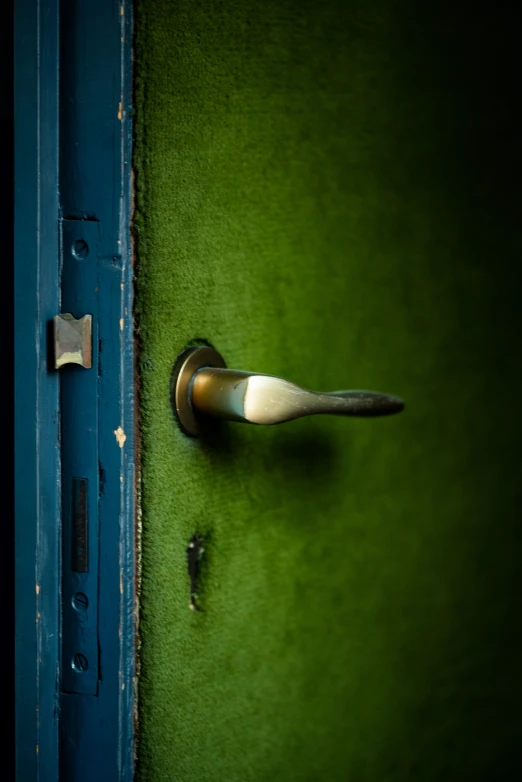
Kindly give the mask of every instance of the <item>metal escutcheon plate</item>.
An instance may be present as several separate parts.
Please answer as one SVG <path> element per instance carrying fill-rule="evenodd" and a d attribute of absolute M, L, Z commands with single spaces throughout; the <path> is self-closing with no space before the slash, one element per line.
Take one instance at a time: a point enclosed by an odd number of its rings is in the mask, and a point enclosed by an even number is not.
<path fill-rule="evenodd" d="M 200 432 L 200 427 L 191 404 L 191 384 L 195 374 L 199 370 L 206 367 L 221 368 L 226 368 L 226 364 L 223 358 L 217 351 L 210 347 L 193 347 L 185 349 L 179 356 L 173 368 L 171 386 L 171 397 L 172 407 L 180 427 L 184 433 L 196 438 Z"/>

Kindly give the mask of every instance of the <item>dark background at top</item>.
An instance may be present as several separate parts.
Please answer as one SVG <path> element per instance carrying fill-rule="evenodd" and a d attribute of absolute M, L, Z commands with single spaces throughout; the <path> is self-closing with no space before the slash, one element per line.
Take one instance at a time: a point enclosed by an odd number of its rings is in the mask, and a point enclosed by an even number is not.
<path fill-rule="evenodd" d="M 2 7 L 2 21 L 0 25 L 0 55 L 1 59 L 0 100 L 1 123 L 0 166 L 2 261 L 2 286 L 3 296 L 1 310 L 2 327 L 1 336 L 2 353 L 1 372 L 3 382 L 2 405 L 2 436 L 3 453 L 2 466 L 4 481 L 0 570 L 2 574 L 2 589 L 4 597 L 2 604 L 2 641 L 0 645 L 2 658 L 4 718 L 2 728 L 2 778 L 11 779 L 14 766 L 14 538 L 13 487 L 13 373 L 13 244 L 14 188 L 13 165 L 13 9 L 14 3 L 9 0 Z"/>

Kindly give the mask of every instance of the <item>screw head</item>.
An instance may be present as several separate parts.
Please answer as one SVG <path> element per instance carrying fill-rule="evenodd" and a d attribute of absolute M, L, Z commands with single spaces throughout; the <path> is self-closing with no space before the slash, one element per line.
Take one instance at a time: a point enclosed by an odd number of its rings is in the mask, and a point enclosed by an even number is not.
<path fill-rule="evenodd" d="M 81 672 L 85 672 L 88 668 L 88 661 L 84 654 L 79 653 L 75 653 L 73 661 L 73 667 L 76 671 Z"/>
<path fill-rule="evenodd" d="M 87 257 L 89 253 L 89 249 L 88 245 L 86 241 L 82 239 L 79 239 L 74 242 L 73 246 L 72 251 L 74 255 L 77 259 L 83 259 Z"/>
<path fill-rule="evenodd" d="M 83 612 L 87 611 L 88 603 L 88 599 L 86 595 L 81 592 L 77 592 L 72 599 L 72 604 L 75 610 Z"/>

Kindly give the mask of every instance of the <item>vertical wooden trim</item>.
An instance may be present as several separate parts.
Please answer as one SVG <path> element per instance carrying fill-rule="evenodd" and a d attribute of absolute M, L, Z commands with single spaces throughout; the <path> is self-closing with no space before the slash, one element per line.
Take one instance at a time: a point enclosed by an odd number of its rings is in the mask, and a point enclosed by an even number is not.
<path fill-rule="evenodd" d="M 16 0 L 15 17 L 15 418 L 16 744 L 17 780 L 66 780 L 132 780 L 134 740 L 133 726 L 135 653 L 134 498 L 135 485 L 134 412 L 133 281 L 130 240 L 132 128 L 131 124 L 132 24 L 130 0 Z M 61 509 L 60 460 L 62 439 L 69 433 L 60 430 L 60 372 L 55 371 L 49 358 L 51 321 L 61 310 L 60 225 L 62 220 L 98 221 L 101 239 L 95 257 L 99 314 L 98 333 L 102 352 L 98 367 L 98 444 L 103 483 L 99 504 L 99 633 L 101 673 L 97 695 L 62 693 L 61 660 Z"/>
<path fill-rule="evenodd" d="M 48 326 L 59 309 L 58 184 L 58 127 L 59 23 L 58 0 L 18 0 L 15 5 L 15 71 L 14 75 L 15 151 L 15 556 L 15 709 L 16 776 L 18 780 L 56 780 L 58 776 L 58 712 L 59 596 L 60 565 L 59 546 L 60 493 L 59 452 L 59 377 L 47 366 Z"/>
<path fill-rule="evenodd" d="M 96 245 L 87 259 L 93 277 L 88 292 L 79 281 L 85 272 L 70 266 L 72 277 L 63 280 L 63 293 L 68 302 L 76 301 L 81 310 L 74 315 L 83 316 L 85 307 L 96 309 L 96 342 L 93 346 L 93 370 L 97 387 L 97 444 L 99 480 L 98 519 L 98 614 L 99 678 L 95 694 L 62 689 L 60 697 L 60 777 L 69 782 L 131 780 L 133 775 L 133 693 L 135 660 L 134 603 L 134 415 L 133 280 L 130 235 L 131 203 L 131 70 L 132 22 L 130 1 L 102 0 L 61 0 L 60 167 L 60 205 L 64 231 L 68 244 L 63 249 L 64 264 L 76 239 L 96 226 Z M 63 453 L 79 454 L 78 428 L 73 424 L 62 430 Z M 85 406 L 93 401 L 86 386 L 75 395 L 74 404 L 86 392 Z M 71 404 L 67 415 L 75 415 Z"/>

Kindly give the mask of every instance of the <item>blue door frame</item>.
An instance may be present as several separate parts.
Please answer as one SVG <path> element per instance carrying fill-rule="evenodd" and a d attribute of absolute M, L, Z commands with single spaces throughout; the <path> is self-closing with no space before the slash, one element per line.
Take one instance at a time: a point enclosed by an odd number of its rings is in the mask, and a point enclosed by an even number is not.
<path fill-rule="evenodd" d="M 133 301 L 131 221 L 131 1 L 119 0 L 15 0 L 15 650 L 16 780 L 75 781 L 130 780 L 133 775 L 135 688 L 135 598 L 134 517 L 135 499 Z M 68 367 L 53 370 L 51 320 L 60 313 L 93 314 L 93 368 Z M 89 526 L 89 575 L 72 573 L 69 555 L 72 481 L 79 478 L 87 481 L 91 492 Z M 86 642 L 85 626 L 89 625 L 92 657 L 87 675 L 73 666 L 74 651 Z M 83 618 L 70 606 L 76 589 L 89 592 L 89 611 Z M 79 241 L 87 245 L 88 255 L 73 252 Z"/>

